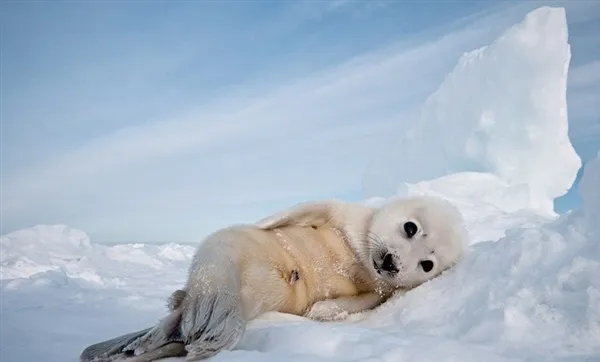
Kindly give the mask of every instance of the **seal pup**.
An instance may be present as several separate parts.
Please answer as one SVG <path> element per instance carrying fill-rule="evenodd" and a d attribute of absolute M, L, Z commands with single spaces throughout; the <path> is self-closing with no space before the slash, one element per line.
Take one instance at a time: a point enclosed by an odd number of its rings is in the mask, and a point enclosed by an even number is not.
<path fill-rule="evenodd" d="M 168 304 L 169 314 L 152 327 L 89 346 L 79 355 L 82 362 L 111 361 L 146 362 L 162 358 L 185 356 L 186 362 L 206 359 L 222 351 L 233 349 L 245 333 L 247 322 L 266 312 L 274 311 L 299 315 L 315 320 L 328 321 L 375 308 L 394 294 L 406 292 L 437 276 L 454 265 L 462 256 L 467 238 L 461 214 L 452 204 L 440 198 L 420 196 L 396 199 L 378 208 L 336 200 L 327 200 L 302 203 L 283 210 L 253 224 L 230 226 L 214 232 L 203 241 L 192 258 L 185 287 L 173 293 Z"/>

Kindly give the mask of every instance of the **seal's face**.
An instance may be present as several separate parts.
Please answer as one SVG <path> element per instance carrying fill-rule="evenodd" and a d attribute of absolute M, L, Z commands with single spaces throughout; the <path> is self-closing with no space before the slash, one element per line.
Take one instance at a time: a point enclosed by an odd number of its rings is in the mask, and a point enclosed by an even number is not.
<path fill-rule="evenodd" d="M 461 215 L 456 208 L 441 199 L 425 197 L 416 197 L 399 200 L 389 204 L 376 211 L 372 218 L 367 237 L 368 241 L 369 266 L 375 276 L 393 284 L 397 287 L 408 288 L 414 287 L 433 278 L 456 263 L 463 252 L 463 246 L 466 239 L 466 232 L 463 227 Z"/>

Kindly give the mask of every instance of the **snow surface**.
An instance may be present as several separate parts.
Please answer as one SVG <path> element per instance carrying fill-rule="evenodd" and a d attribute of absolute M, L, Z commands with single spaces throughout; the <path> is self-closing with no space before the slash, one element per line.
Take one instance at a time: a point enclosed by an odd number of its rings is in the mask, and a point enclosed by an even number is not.
<path fill-rule="evenodd" d="M 600 208 L 598 187 L 581 188 L 584 201 L 582 209 L 555 219 L 542 219 L 526 213 L 507 212 L 495 229 L 507 228 L 502 237 L 484 239 L 471 232 L 470 251 L 455 269 L 399 298 L 395 298 L 372 312 L 352 316 L 345 322 L 319 323 L 279 313 L 271 313 L 252 323 L 246 335 L 236 350 L 220 354 L 214 361 L 403 361 L 416 360 L 455 361 L 599 361 L 600 355 L 600 235 L 594 227 L 600 220 L 589 217 Z M 194 246 L 172 244 L 103 246 L 89 241 L 83 232 L 60 226 L 40 226 L 2 236 L 2 251 L 17 249 L 3 259 L 1 339 L 0 361 L 76 361 L 79 351 L 88 344 L 153 324 L 165 311 L 166 299 L 172 290 L 183 285 L 186 269 L 194 251 Z M 478 220 L 486 220 L 485 214 L 496 215 L 498 210 L 463 201 L 462 205 L 470 231 L 477 230 Z M 588 164 L 581 185 L 597 185 L 600 168 L 600 157 Z"/>
<path fill-rule="evenodd" d="M 532 110 L 542 92 L 554 93 L 543 100 L 561 104 L 565 70 L 556 65 L 558 57 L 565 66 L 564 10 L 541 8 L 491 46 L 466 56 L 430 103 L 432 113 L 439 112 L 444 87 L 453 88 L 471 125 L 484 100 L 493 113 L 505 109 L 516 119 L 498 117 L 490 130 L 479 130 L 476 136 L 463 137 L 469 128 L 457 129 L 453 137 L 459 142 L 452 144 L 438 137 L 426 143 L 434 152 L 445 153 L 458 162 L 448 175 L 442 164 L 431 159 L 431 170 L 417 170 L 411 175 L 396 174 L 398 185 L 404 185 L 400 194 L 436 194 L 455 202 L 463 212 L 470 237 L 468 254 L 453 270 L 370 312 L 350 316 L 347 321 L 320 323 L 280 313 L 270 313 L 253 322 L 236 350 L 219 354 L 213 361 L 489 361 L 600 361 L 600 156 L 588 164 L 578 189 L 583 199 L 582 208 L 558 217 L 548 212 L 545 202 L 560 194 L 574 176 L 577 160 L 563 136 L 567 124 L 561 107 L 543 107 L 543 116 Z M 77 361 L 81 349 L 90 344 L 154 324 L 166 312 L 166 301 L 171 292 L 184 284 L 187 269 L 195 246 L 174 244 L 156 245 L 131 244 L 108 246 L 91 242 L 85 232 L 62 225 L 40 226 L 3 235 L 0 239 L 2 304 L 0 320 L 0 361 L 5 362 L 39 361 L 52 362 Z M 486 158 L 461 156 L 454 146 L 471 139 Z M 492 96 L 482 84 L 512 78 L 514 95 L 505 88 Z M 466 161 L 487 165 L 486 172 L 466 172 Z M 468 96 L 456 79 L 470 73 L 467 62 L 476 68 L 463 84 L 471 88 Z M 459 116 L 459 108 L 447 108 L 447 122 Z M 433 126 L 420 124 L 416 134 Z M 381 203 L 387 199 L 370 199 L 367 203 Z M 503 163 L 515 161 L 515 171 Z"/>
<path fill-rule="evenodd" d="M 434 179 L 445 175 L 466 171 L 489 172 L 510 185 L 522 185 L 529 188 L 529 206 L 542 212 L 553 213 L 553 200 L 566 193 L 574 181 L 582 162 L 569 141 L 566 97 L 567 77 L 570 55 L 565 9 L 542 7 L 528 14 L 524 21 L 507 30 L 491 44 L 464 54 L 436 92 L 429 97 L 423 106 L 420 117 L 392 149 L 374 160 L 363 177 L 363 186 L 367 196 L 388 197 L 395 194 L 399 185 Z"/>

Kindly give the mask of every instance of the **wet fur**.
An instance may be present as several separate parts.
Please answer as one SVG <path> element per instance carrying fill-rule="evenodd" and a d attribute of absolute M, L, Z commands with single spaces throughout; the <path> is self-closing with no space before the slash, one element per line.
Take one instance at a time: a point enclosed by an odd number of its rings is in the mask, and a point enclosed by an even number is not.
<path fill-rule="evenodd" d="M 168 304 L 170 313 L 154 327 L 99 343 L 86 348 L 79 357 L 82 362 L 113 361 L 144 362 L 166 357 L 185 356 L 186 361 L 203 360 L 225 350 L 232 350 L 244 335 L 247 322 L 266 312 L 273 311 L 302 315 L 315 320 L 331 320 L 377 307 L 396 292 L 415 287 L 454 265 L 461 255 L 466 237 L 459 212 L 444 201 L 426 196 L 392 201 L 379 209 L 333 200 L 300 204 L 282 211 L 251 225 L 237 225 L 219 230 L 207 237 L 197 250 L 190 265 L 186 286 L 172 294 Z M 402 272 L 395 276 L 383 275 L 373 268 L 373 263 L 383 251 L 394 253 Z M 401 236 L 401 224 L 412 219 L 424 230 L 413 241 Z M 419 259 L 430 255 L 436 261 L 436 269 L 427 275 L 413 268 Z M 439 254 L 430 253 L 430 248 Z"/>

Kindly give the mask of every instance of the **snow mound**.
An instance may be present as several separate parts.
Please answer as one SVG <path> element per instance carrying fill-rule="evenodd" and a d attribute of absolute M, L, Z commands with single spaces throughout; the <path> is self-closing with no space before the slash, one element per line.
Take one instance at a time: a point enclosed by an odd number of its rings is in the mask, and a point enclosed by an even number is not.
<path fill-rule="evenodd" d="M 505 236 L 496 241 L 482 242 L 472 246 L 465 258 L 449 273 L 376 310 L 358 324 L 390 330 L 403 329 L 416 333 L 460 340 L 464 342 L 492 346 L 504 356 L 529 361 L 600 360 L 600 242 L 597 232 L 600 191 L 600 156 L 589 162 L 580 184 L 580 191 L 584 199 L 582 209 L 539 226 L 529 226 L 530 216 L 521 213 L 522 223 L 507 230 Z"/>
<path fill-rule="evenodd" d="M 395 194 L 399 185 L 433 179 L 450 174 L 467 171 L 492 173 L 509 185 L 521 185 L 528 188 L 530 208 L 553 214 L 553 200 L 566 193 L 574 181 L 582 162 L 569 141 L 566 97 L 567 75 L 570 57 L 565 9 L 542 7 L 530 12 L 522 22 L 507 30 L 491 44 L 463 55 L 437 91 L 428 98 L 422 109 L 420 117 L 393 148 L 383 156 L 374 160 L 363 177 L 363 187 L 366 195 L 388 197 Z"/>
<path fill-rule="evenodd" d="M 13 232 L 0 237 L 0 262 L 2 266 L 1 279 L 21 277 L 28 277 L 37 273 L 57 269 L 57 263 L 80 259 L 91 247 L 90 239 L 87 234 L 80 230 L 70 228 L 64 225 L 39 225 L 32 228 Z"/>
<path fill-rule="evenodd" d="M 529 227 L 540 226 L 555 219 L 546 215 L 529 209 L 531 197 L 530 189 L 524 185 L 511 185 L 491 173 L 463 172 L 444 176 L 430 181 L 422 181 L 415 184 L 405 184 L 406 195 L 431 195 L 443 198 L 453 203 L 464 216 L 469 230 L 470 243 L 474 244 L 483 241 L 495 241 L 505 236 L 505 231 L 517 227 Z"/>
<path fill-rule="evenodd" d="M 173 265 L 187 265 L 195 249 L 194 247 L 174 244 L 158 245 L 131 244 L 108 246 L 91 243 L 89 236 L 83 231 L 62 225 L 39 225 L 29 229 L 19 230 L 2 236 L 0 240 L 0 263 L 2 272 L 0 279 L 12 281 L 6 284 L 6 288 L 15 288 L 23 284 L 34 285 L 41 285 L 45 283 L 53 285 L 74 285 L 90 283 L 100 286 L 123 285 L 119 278 L 121 272 L 134 264 L 142 268 L 145 273 L 158 273 Z"/>
<path fill-rule="evenodd" d="M 484 242 L 474 245 L 463 261 L 451 272 L 376 310 L 358 324 L 391 331 L 405 330 L 417 335 L 437 336 L 475 345 L 492 347 L 501 356 L 529 361 L 554 361 L 576 357 L 584 360 L 584 356 L 600 358 L 600 257 L 597 240 L 585 237 L 585 230 L 574 228 L 575 222 L 565 217 L 539 228 L 524 227 L 511 229 L 507 235 L 495 242 Z"/>

